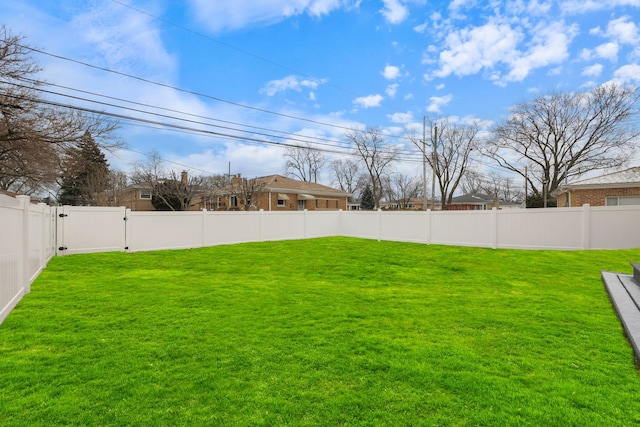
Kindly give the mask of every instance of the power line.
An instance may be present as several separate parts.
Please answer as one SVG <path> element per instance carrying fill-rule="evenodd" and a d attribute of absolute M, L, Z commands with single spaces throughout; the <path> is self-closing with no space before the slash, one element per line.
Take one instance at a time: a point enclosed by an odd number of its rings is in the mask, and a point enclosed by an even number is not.
<path fill-rule="evenodd" d="M 346 142 L 334 139 L 326 138 L 310 135 L 302 135 L 298 133 L 282 131 L 278 130 L 241 123 L 205 116 L 195 114 L 173 109 L 158 106 L 129 100 L 123 98 L 115 97 L 98 93 L 47 82 L 46 85 L 90 95 L 127 103 L 134 105 L 170 112 L 192 117 L 228 124 L 264 131 L 280 133 L 280 134 L 293 136 L 297 138 L 303 137 L 309 139 L 327 142 L 332 142 L 336 144 L 347 144 Z M 23 78 L 22 81 L 33 83 L 42 83 L 35 80 Z M 54 93 L 61 96 L 67 96 L 66 94 Z M 90 102 L 94 102 L 93 100 L 83 99 Z M 37 89 L 46 92 L 44 89 L 36 88 Z M 5 82 L 13 85 L 14 83 Z M 119 106 L 119 108 L 126 108 Z"/>
<path fill-rule="evenodd" d="M 48 90 L 39 87 L 34 89 L 49 94 L 110 107 L 123 109 L 132 112 L 146 114 L 162 118 L 185 122 L 191 125 L 200 125 L 224 130 L 226 132 L 230 131 L 237 132 L 248 133 L 248 130 L 217 125 L 189 119 L 167 115 L 90 99 Z M 286 138 L 291 141 L 295 141 L 309 144 L 311 148 L 320 151 L 337 154 L 353 154 L 350 152 L 341 151 L 343 149 L 351 149 L 341 145 L 310 141 L 304 136 L 296 135 L 295 139 L 291 137 Z M 73 108 L 97 114 L 108 115 L 123 120 L 143 121 L 145 123 L 157 126 L 171 126 L 163 122 L 158 122 L 145 119 L 139 119 L 133 116 L 114 113 L 108 113 L 100 110 L 90 109 L 85 109 L 67 104 L 57 103 L 59 107 Z M 278 142 L 246 136 L 225 134 L 220 132 L 215 132 L 211 131 L 211 134 L 220 137 L 240 139 L 250 142 L 260 142 L 268 144 L 277 144 L 281 146 L 300 148 L 306 148 L 292 143 Z M 183 126 L 176 126 L 174 129 L 190 133 L 200 133 L 207 132 L 200 129 Z M 259 132 L 251 132 L 255 135 L 268 138 L 284 139 L 282 136 Z M 27 86 L 11 82 L 2 82 L 24 88 Z M 30 99 L 30 101 L 47 103 L 48 102 L 35 99 Z M 408 157 L 401 160 L 412 161 L 416 161 L 415 159 Z M 176 110 L 170 110 L 189 116 L 192 114 L 180 112 Z M 413 153 L 405 151 L 405 155 L 411 156 Z M 202 117 L 208 120 L 213 120 L 203 116 L 196 117 Z M 315 147 L 312 145 L 318 145 L 324 148 Z M 124 102 L 130 102 L 126 100 L 121 100 Z M 53 105 L 50 101 L 48 105 Z"/>
<path fill-rule="evenodd" d="M 130 74 L 95 65 L 82 61 L 51 53 L 24 45 L 20 46 L 31 51 L 52 57 L 58 59 L 74 63 L 98 70 L 143 82 L 149 84 L 161 87 L 227 104 L 263 113 L 319 125 L 351 132 L 359 131 L 359 129 L 351 127 L 334 124 L 274 111 L 248 105 L 205 94 L 195 91 L 181 88 L 171 85 L 154 81 Z M 386 137 L 397 139 L 405 140 L 408 138 L 387 133 L 381 133 Z"/>
<path fill-rule="evenodd" d="M 286 118 L 303 121 L 319 125 L 351 131 L 357 130 L 349 127 L 323 122 L 268 110 L 243 104 L 213 96 L 200 93 L 195 91 L 184 89 L 164 83 L 157 82 L 130 74 L 98 66 L 74 59 L 54 54 L 27 46 L 21 46 L 37 53 L 49 56 L 66 61 L 71 62 L 91 68 L 136 80 L 149 84 L 208 99 L 242 108 L 248 109 L 267 114 L 275 115 Z"/>

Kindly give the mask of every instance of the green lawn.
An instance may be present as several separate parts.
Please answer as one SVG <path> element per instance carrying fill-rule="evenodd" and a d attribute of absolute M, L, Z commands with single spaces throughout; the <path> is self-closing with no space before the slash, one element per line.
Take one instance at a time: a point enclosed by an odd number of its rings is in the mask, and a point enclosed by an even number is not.
<path fill-rule="evenodd" d="M 524 251 L 435 246 L 343 238 L 257 243 L 189 250 L 140 253 L 107 253 L 54 258 L 13 312 L 0 327 L 0 426 L 105 425 L 148 426 L 240 425 L 481 426 L 631 426 L 640 424 L 640 374 L 635 367 L 632 353 L 600 278 L 600 270 L 631 272 L 629 261 L 640 261 L 640 251 Z"/>

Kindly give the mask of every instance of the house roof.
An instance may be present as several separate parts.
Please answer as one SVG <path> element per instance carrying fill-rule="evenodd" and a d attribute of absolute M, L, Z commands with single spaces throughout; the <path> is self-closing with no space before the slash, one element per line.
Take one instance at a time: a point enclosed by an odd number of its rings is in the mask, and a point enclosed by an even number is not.
<path fill-rule="evenodd" d="M 552 194 L 557 195 L 565 192 L 569 190 L 578 189 L 603 188 L 609 188 L 632 187 L 640 186 L 640 167 L 633 167 L 628 169 L 591 178 L 577 181 L 564 185 L 559 186 Z"/>
<path fill-rule="evenodd" d="M 348 197 L 350 194 L 346 192 L 323 185 L 311 182 L 301 181 L 289 178 L 281 175 L 277 174 L 273 175 L 255 178 L 264 183 L 266 191 L 285 193 L 304 194 L 339 197 Z"/>
<path fill-rule="evenodd" d="M 494 197 L 489 195 L 478 193 L 469 193 L 463 195 L 451 198 L 451 204 L 479 204 L 494 203 Z"/>
<path fill-rule="evenodd" d="M 452 198 L 451 204 L 479 205 L 494 204 L 495 200 L 494 196 L 489 195 L 480 193 L 469 193 L 463 195 Z M 502 199 L 498 199 L 499 205 L 520 205 L 517 203 L 509 202 Z"/>

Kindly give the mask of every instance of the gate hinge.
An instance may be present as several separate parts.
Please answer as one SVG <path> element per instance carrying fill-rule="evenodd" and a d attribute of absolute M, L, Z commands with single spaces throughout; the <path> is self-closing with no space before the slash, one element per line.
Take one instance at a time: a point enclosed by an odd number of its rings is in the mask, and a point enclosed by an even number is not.
<path fill-rule="evenodd" d="M 61 246 L 57 249 L 60 251 L 66 250 L 69 248 L 62 246 Z"/>
<path fill-rule="evenodd" d="M 128 217 L 124 217 L 123 220 L 126 221 L 128 220 Z"/>
<path fill-rule="evenodd" d="M 59 213 L 61 214 L 57 215 L 61 218 L 66 217 L 68 217 L 68 214 Z"/>

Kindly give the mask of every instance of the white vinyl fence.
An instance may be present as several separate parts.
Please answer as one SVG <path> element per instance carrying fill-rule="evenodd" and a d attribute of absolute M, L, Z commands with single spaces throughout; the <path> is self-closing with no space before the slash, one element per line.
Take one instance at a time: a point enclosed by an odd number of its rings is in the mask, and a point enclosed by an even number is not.
<path fill-rule="evenodd" d="M 26 293 L 29 293 L 31 284 L 55 252 L 55 209 L 43 204 L 35 205 L 31 204 L 29 196 L 20 196 L 13 198 L 0 194 L 0 324 L 7 317 L 9 313 Z"/>
<path fill-rule="evenodd" d="M 201 212 L 132 212 L 123 208 L 89 207 L 60 207 L 56 209 L 41 205 L 31 205 L 26 195 L 15 199 L 0 195 L 0 323 L 24 294 L 29 292 L 30 283 L 44 267 L 53 254 L 64 255 L 108 251 L 145 251 L 213 246 L 224 244 L 337 236 L 446 245 L 472 246 L 493 248 L 575 250 L 584 249 L 620 249 L 640 247 L 640 206 L 560 208 L 549 209 L 466 211 L 373 211 Z"/>

